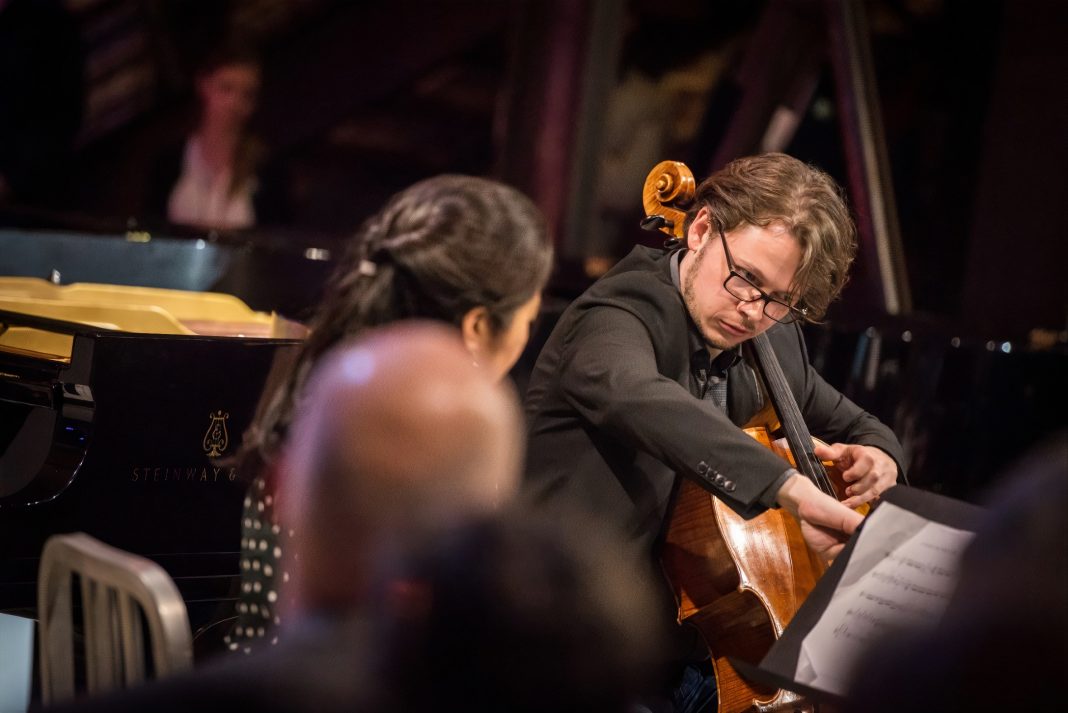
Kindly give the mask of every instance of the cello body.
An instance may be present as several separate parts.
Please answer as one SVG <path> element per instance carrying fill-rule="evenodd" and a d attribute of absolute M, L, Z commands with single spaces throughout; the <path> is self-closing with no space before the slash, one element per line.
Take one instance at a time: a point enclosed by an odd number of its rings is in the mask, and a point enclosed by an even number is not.
<path fill-rule="evenodd" d="M 710 652 L 717 684 L 719 713 L 753 711 L 810 710 L 801 697 L 787 690 L 757 687 L 741 678 L 726 658 L 731 656 L 757 664 L 787 625 L 826 567 L 807 547 L 795 518 L 776 508 L 747 521 L 691 479 L 683 478 L 675 497 L 660 561 L 679 604 L 679 623 L 697 626 Z M 787 457 L 782 447 L 773 442 L 766 427 L 750 427 L 745 431 L 759 442 Z"/>

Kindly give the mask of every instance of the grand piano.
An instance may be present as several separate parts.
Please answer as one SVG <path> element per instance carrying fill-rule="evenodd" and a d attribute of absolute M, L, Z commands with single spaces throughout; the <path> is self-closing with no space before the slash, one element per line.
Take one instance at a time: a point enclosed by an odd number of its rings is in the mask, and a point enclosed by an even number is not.
<path fill-rule="evenodd" d="M 107 543 L 156 560 L 172 575 L 188 607 L 195 636 L 230 618 L 238 574 L 239 518 L 246 485 L 228 463 L 254 411 L 273 364 L 292 355 L 304 327 L 275 313 L 254 310 L 232 295 L 201 291 L 232 279 L 255 251 L 246 246 L 127 236 L 56 235 L 8 230 L 1 237 L 0 274 L 41 273 L 46 266 L 64 275 L 169 284 L 167 288 L 77 282 L 66 286 L 23 274 L 0 278 L 0 612 L 34 615 L 38 560 L 45 540 L 55 533 L 84 531 Z M 310 284 L 322 284 L 328 264 L 301 266 L 301 255 L 284 259 L 295 270 L 312 270 Z M 207 633 L 197 643 L 214 639 Z"/>

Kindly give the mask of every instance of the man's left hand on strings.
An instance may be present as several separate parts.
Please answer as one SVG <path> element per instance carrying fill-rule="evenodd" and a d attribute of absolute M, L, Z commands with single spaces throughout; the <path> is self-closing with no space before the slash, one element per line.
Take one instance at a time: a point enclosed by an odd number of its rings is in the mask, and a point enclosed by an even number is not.
<path fill-rule="evenodd" d="M 894 460 L 884 452 L 876 447 L 853 444 L 815 444 L 814 451 L 816 456 L 824 460 L 831 461 L 842 471 L 842 476 L 848 487 L 845 493 L 847 498 L 841 502 L 849 508 L 855 508 L 877 498 L 897 483 L 898 467 Z"/>

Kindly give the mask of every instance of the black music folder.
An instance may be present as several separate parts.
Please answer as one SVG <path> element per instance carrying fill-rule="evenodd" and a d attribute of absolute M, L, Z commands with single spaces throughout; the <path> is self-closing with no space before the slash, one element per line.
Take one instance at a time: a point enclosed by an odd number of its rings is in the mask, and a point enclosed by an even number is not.
<path fill-rule="evenodd" d="M 977 506 L 903 485 L 888 490 L 810 594 L 781 636 L 758 666 L 732 658 L 731 663 L 742 676 L 758 683 L 795 691 L 815 702 L 840 702 L 848 688 L 850 668 L 879 638 L 938 623 L 956 583 L 959 556 L 972 537 L 984 510 Z"/>

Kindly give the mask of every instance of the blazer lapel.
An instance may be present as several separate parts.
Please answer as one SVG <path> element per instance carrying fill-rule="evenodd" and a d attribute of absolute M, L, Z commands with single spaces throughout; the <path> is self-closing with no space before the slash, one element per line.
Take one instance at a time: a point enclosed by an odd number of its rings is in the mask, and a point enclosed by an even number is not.
<path fill-rule="evenodd" d="M 732 422 L 741 427 L 745 425 L 763 406 L 765 402 L 763 387 L 756 372 L 749 363 L 751 356 L 748 349 L 743 349 L 744 358 L 736 363 L 729 372 L 728 383 L 728 413 Z"/>

